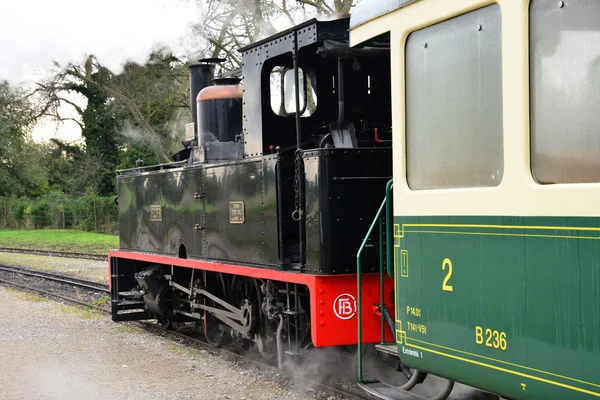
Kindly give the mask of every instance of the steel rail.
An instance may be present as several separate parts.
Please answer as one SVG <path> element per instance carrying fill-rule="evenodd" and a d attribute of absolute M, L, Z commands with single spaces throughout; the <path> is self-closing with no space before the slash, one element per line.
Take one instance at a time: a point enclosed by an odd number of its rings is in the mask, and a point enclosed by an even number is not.
<path fill-rule="evenodd" d="M 30 286 L 0 278 L 0 282 L 13 286 L 28 290 L 34 292 L 41 293 L 53 297 L 62 299 L 82 306 L 89 307 L 108 313 L 109 311 L 100 307 L 96 305 L 84 302 L 77 299 L 70 298 L 70 297 L 48 291 L 42 289 L 36 288 Z"/>
<path fill-rule="evenodd" d="M 29 269 L 22 267 L 0 264 L 0 271 L 5 271 L 22 275 L 41 278 L 44 279 L 61 283 L 72 285 L 106 293 L 109 293 L 108 285 L 93 281 L 86 280 L 65 275 Z"/>
<path fill-rule="evenodd" d="M 101 261 L 107 261 L 107 255 L 84 253 L 73 252 L 57 251 L 50 250 L 30 249 L 20 248 L 0 247 L 0 252 L 37 255 L 70 258 L 85 259 Z"/>
<path fill-rule="evenodd" d="M 238 353 L 222 348 L 216 348 L 205 341 L 177 331 L 166 329 L 152 322 L 140 321 L 130 321 L 129 323 L 135 324 L 192 342 L 198 345 L 204 349 L 223 356 L 227 356 L 250 364 L 263 370 L 266 369 L 275 374 L 281 374 L 292 382 L 304 384 L 311 388 L 332 394 L 341 396 L 345 399 L 358 400 L 364 400 L 365 397 L 316 381 L 308 380 L 299 380 L 293 376 L 293 371 L 288 371 L 280 369 L 262 361 L 246 357 Z M 40 293 L 50 297 L 58 298 L 81 306 L 88 307 L 107 314 L 111 314 L 110 310 L 105 308 L 60 294 L 12 281 L 0 277 L 0 282 L 9 285 L 30 291 Z M 42 278 L 64 283 L 74 284 L 74 282 L 62 281 L 63 275 L 57 275 L 55 280 L 48 272 L 48 276 L 38 275 Z M 12 272 L 21 273 L 21 271 L 11 271 L 5 267 L 12 268 L 12 266 L 0 265 L 0 270 L 4 270 Z M 13 267 L 17 269 L 22 270 L 20 267 Z M 27 273 L 32 270 L 26 270 Z"/>

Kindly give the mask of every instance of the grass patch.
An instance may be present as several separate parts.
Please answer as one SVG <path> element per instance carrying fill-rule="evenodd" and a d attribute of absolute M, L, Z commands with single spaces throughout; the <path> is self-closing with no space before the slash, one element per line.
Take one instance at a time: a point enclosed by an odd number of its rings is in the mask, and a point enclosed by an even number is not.
<path fill-rule="evenodd" d="M 12 247 L 42 250 L 65 251 L 98 254 L 106 254 L 109 249 L 119 248 L 119 240 L 118 235 L 109 235 L 98 233 L 75 230 L 6 230 L 0 232 L 0 247 Z"/>
<path fill-rule="evenodd" d="M 108 304 L 110 300 L 110 296 L 109 295 L 105 295 L 92 302 L 95 306 L 100 307 L 103 305 Z"/>
<path fill-rule="evenodd" d="M 42 297 L 37 293 L 10 287 L 4 287 L 3 290 L 7 293 L 28 301 L 43 302 L 47 302 L 48 300 Z"/>
<path fill-rule="evenodd" d="M 29 301 L 42 302 L 49 303 L 50 308 L 56 309 L 62 312 L 76 316 L 85 319 L 100 318 L 102 314 L 89 307 L 82 307 L 53 302 L 41 296 L 41 295 L 37 293 L 4 286 L 3 291 L 11 295 L 13 295 L 21 299 Z"/>
<path fill-rule="evenodd" d="M 190 357 L 201 358 L 205 358 L 209 356 L 206 353 L 198 349 L 192 348 L 185 346 L 177 344 L 170 344 L 166 346 L 170 351 L 176 355 L 186 355 Z"/>
<path fill-rule="evenodd" d="M 65 313 L 84 319 L 91 319 L 100 318 L 102 315 L 89 307 L 82 307 L 64 304 L 56 303 L 52 303 L 51 307 Z"/>
<path fill-rule="evenodd" d="M 117 330 L 122 333 L 133 334 L 140 334 L 144 331 L 136 327 L 133 327 L 129 325 L 128 325 L 121 324 L 117 325 Z"/>

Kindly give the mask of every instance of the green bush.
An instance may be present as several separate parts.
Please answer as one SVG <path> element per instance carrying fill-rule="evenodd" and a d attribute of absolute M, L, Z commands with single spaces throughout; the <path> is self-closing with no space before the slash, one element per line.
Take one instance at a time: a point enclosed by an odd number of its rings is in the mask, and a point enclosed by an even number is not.
<path fill-rule="evenodd" d="M 36 198 L 14 197 L 0 197 L 0 229 L 42 229 L 46 228 L 61 229 L 75 229 L 113 234 L 118 232 L 118 209 L 114 201 L 114 197 L 98 197 L 88 194 L 78 197 L 72 197 L 57 193 L 50 193 Z"/>

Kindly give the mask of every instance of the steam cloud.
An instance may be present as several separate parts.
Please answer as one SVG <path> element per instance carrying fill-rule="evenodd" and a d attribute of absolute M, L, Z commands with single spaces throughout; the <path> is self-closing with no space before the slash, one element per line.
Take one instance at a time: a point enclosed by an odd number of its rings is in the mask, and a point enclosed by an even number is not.
<path fill-rule="evenodd" d="M 29 0 L 7 1 L 2 0 L 0 6 L 0 80 L 7 80 L 12 83 L 31 81 L 51 72 L 53 60 L 63 65 L 69 62 L 81 62 L 86 54 L 95 54 L 101 63 L 116 73 L 120 72 L 122 64 L 127 61 L 143 63 L 151 51 L 159 45 L 166 46 L 176 51 L 185 49 L 185 34 L 191 22 L 200 22 L 201 8 L 196 8 L 194 0 L 106 0 L 99 2 L 75 0 Z"/>

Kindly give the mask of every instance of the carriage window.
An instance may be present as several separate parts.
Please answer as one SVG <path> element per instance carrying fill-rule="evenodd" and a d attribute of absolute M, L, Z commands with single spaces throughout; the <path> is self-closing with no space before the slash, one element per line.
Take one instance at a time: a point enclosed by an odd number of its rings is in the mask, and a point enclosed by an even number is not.
<path fill-rule="evenodd" d="M 564 2 L 532 0 L 530 4 L 530 54 L 531 132 L 531 167 L 534 178 L 541 184 L 600 182 L 600 2 L 594 0 L 564 1 Z"/>
<path fill-rule="evenodd" d="M 501 17 L 499 5 L 494 4 L 414 32 L 408 37 L 406 46 L 406 118 L 407 180 L 412 190 L 496 186 L 501 183 L 503 172 L 502 104 L 501 36 Z"/>

